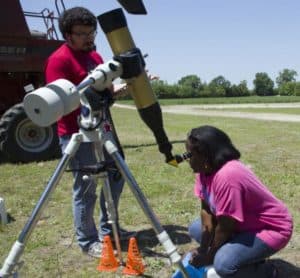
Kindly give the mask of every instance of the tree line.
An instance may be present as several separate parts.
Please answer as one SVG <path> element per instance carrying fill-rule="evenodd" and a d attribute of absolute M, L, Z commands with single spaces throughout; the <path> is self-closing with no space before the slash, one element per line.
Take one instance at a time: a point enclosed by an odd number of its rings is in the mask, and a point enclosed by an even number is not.
<path fill-rule="evenodd" d="M 151 82 L 154 91 L 158 98 L 162 99 L 165 98 L 187 98 L 210 97 L 237 97 L 254 95 L 261 96 L 271 96 L 275 95 L 294 96 L 300 96 L 300 82 L 296 81 L 296 77 L 298 74 L 295 70 L 289 69 L 282 69 L 276 78 L 275 82 L 264 72 L 257 72 L 253 81 L 254 88 L 252 90 L 248 89 L 247 82 L 244 80 L 237 84 L 232 84 L 221 75 L 213 79 L 208 83 L 204 82 L 196 75 L 188 75 L 183 77 L 176 83 L 171 85 L 164 81 L 160 80 L 155 80 Z"/>

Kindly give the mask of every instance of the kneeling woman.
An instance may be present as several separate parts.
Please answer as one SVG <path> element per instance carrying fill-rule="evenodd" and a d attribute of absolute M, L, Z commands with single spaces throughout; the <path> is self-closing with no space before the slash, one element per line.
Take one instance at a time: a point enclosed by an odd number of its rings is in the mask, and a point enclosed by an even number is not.
<path fill-rule="evenodd" d="M 277 270 L 272 264 L 266 263 L 264 259 L 272 255 L 286 246 L 291 237 L 293 227 L 292 218 L 286 206 L 270 192 L 266 186 L 258 179 L 254 173 L 239 160 L 240 152 L 235 148 L 230 139 L 223 131 L 211 126 L 203 126 L 191 130 L 186 141 L 186 148 L 191 157 L 189 161 L 191 167 L 196 174 L 195 194 L 201 201 L 201 218 L 193 222 L 189 229 L 190 236 L 200 243 L 200 247 L 194 250 L 190 263 L 197 267 L 213 264 L 216 271 L 221 277 L 239 277 L 244 278 L 277 277 Z"/>

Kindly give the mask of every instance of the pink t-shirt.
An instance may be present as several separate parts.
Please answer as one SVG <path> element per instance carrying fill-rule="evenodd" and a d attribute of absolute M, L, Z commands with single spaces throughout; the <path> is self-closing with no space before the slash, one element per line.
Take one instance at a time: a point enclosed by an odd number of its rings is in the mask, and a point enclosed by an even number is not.
<path fill-rule="evenodd" d="M 224 165 L 217 172 L 209 176 L 202 174 L 196 174 L 196 178 L 194 190 L 196 196 L 205 201 L 209 206 L 213 214 L 217 216 L 229 216 L 233 218 L 237 221 L 237 232 L 248 232 L 255 233 L 257 237 L 264 241 L 268 245 L 275 250 L 283 248 L 288 242 L 291 236 L 293 227 L 292 218 L 288 211 L 287 207 L 269 191 L 266 187 L 253 173 L 250 169 L 237 160 L 231 160 Z"/>
<path fill-rule="evenodd" d="M 75 85 L 77 85 L 86 77 L 88 73 L 98 65 L 103 63 L 102 57 L 95 51 L 85 52 L 72 50 L 67 44 L 64 44 L 54 52 L 47 60 L 45 68 L 45 72 L 46 82 L 49 83 L 61 78 L 66 79 L 70 81 Z M 80 113 L 80 107 L 78 109 L 63 117 L 58 121 L 58 135 L 61 136 L 66 135 L 70 135 L 78 131 L 77 117 Z"/>

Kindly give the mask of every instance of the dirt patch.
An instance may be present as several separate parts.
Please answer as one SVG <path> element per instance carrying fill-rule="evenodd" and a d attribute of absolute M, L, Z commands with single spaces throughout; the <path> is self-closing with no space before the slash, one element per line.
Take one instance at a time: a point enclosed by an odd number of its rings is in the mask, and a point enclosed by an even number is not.
<path fill-rule="evenodd" d="M 271 108 L 274 107 L 270 104 L 253 104 L 247 106 L 240 104 L 229 104 L 227 105 L 172 105 L 162 106 L 161 108 L 163 113 L 166 113 L 192 115 L 208 116 L 219 117 L 242 118 L 260 120 L 269 121 L 292 122 L 300 122 L 300 115 L 287 114 L 275 113 L 253 113 L 249 112 L 227 111 L 222 111 L 222 108 L 246 108 L 244 107 L 256 108 L 267 107 Z M 291 108 L 300 107 L 300 103 L 295 103 L 287 104 L 281 103 L 283 104 L 276 104 L 276 108 L 283 107 L 281 108 L 293 107 Z M 113 106 L 117 107 L 129 109 L 136 109 L 135 106 L 131 105 L 116 104 Z M 208 109 L 216 109 L 214 110 L 206 110 Z"/>

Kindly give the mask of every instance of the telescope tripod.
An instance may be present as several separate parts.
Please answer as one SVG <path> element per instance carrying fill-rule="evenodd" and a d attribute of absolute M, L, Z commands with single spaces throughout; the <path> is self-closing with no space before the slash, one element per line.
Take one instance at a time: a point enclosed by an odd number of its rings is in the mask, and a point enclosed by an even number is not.
<path fill-rule="evenodd" d="M 143 211 L 152 225 L 159 241 L 165 249 L 172 263 L 176 263 L 186 278 L 188 275 L 181 261 L 181 257 L 166 231 L 165 231 L 149 205 L 147 200 L 124 160 L 117 145 L 120 145 L 110 115 L 108 98 L 102 95 L 93 93 L 93 99 L 97 95 L 102 107 L 89 111 L 93 116 L 90 121 L 84 123 L 83 117 L 80 122 L 80 128 L 78 133 L 72 135 L 71 139 L 64 151 L 63 155 L 56 168 L 39 200 L 30 217 L 19 236 L 18 240 L 14 244 L 0 271 L 0 277 L 17 276 L 16 268 L 20 267 L 19 260 L 24 250 L 26 244 L 37 222 L 51 195 L 55 189 L 68 165 L 70 160 L 75 154 L 82 142 L 93 142 L 95 146 L 95 153 L 99 161 L 96 165 L 88 165 L 80 169 L 72 169 L 84 172 L 92 176 L 98 176 L 99 173 L 106 172 L 109 167 L 117 167 L 122 176 L 127 183 Z M 104 173 L 104 183 L 103 190 L 107 206 L 109 222 L 112 226 L 113 234 L 120 263 L 122 263 L 122 258 L 119 235 L 116 220 L 116 212 L 112 197 L 111 190 L 107 175 Z M 112 160 L 108 161 L 104 156 L 104 149 Z"/>

